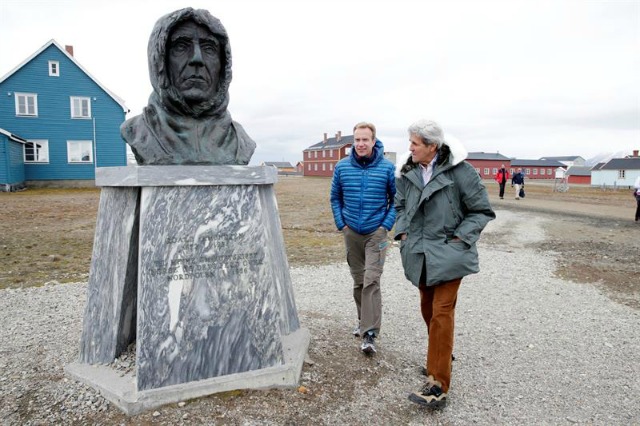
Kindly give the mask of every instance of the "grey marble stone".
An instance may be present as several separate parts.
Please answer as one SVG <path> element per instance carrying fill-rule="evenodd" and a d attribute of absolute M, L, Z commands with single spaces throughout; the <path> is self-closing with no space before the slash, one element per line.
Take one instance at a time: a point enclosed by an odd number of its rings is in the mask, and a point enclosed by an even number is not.
<path fill-rule="evenodd" d="M 273 256 L 278 251 L 269 231 L 277 225 L 261 201 L 259 185 L 236 186 L 143 188 L 141 202 L 137 363 L 138 388 L 142 390 L 263 368 L 282 364 L 281 325 L 280 313 L 282 306 L 277 287 L 285 264 Z"/>
<path fill-rule="evenodd" d="M 101 187 L 112 186 L 118 187 L 135 186 L 186 186 L 231 185 L 272 184 L 277 181 L 277 171 L 275 167 L 227 165 L 223 166 L 137 166 L 97 168 L 96 173 L 96 185 Z"/>
<path fill-rule="evenodd" d="M 137 391 L 135 374 L 129 373 L 124 374 L 107 366 L 83 364 L 78 362 L 72 363 L 65 366 L 65 372 L 73 378 L 99 391 L 101 395 L 128 415 L 135 415 L 164 405 L 201 397 L 212 394 L 240 389 L 266 389 L 276 387 L 293 387 L 297 386 L 310 340 L 310 334 L 307 329 L 302 328 L 282 338 L 285 361 L 283 365 L 218 377 L 142 391 Z"/>
<path fill-rule="evenodd" d="M 261 201 L 263 210 L 267 212 L 265 221 L 270 225 L 266 227 L 268 246 L 272 268 L 273 277 L 272 285 L 277 294 L 276 302 L 280 303 L 279 312 L 281 313 L 280 318 L 280 330 L 283 335 L 287 335 L 297 330 L 300 326 L 296 308 L 286 252 L 284 249 L 285 246 L 275 193 L 272 185 L 265 185 L 260 188 Z"/>
<path fill-rule="evenodd" d="M 256 166 L 136 166 L 98 169 L 96 183 L 103 187 L 92 264 L 89 294 L 82 338 L 80 364 L 110 363 L 136 336 L 136 390 L 143 392 L 212 379 L 275 368 L 289 369 L 283 349 L 283 341 L 300 330 L 273 184 L 278 177 L 275 168 Z M 295 348 L 298 354 L 306 352 L 307 339 L 304 348 Z"/>
<path fill-rule="evenodd" d="M 88 364 L 109 363 L 119 356 L 136 337 L 137 289 L 138 223 L 139 188 L 104 188 L 101 192 L 93 249 L 80 349 L 80 361 Z"/>

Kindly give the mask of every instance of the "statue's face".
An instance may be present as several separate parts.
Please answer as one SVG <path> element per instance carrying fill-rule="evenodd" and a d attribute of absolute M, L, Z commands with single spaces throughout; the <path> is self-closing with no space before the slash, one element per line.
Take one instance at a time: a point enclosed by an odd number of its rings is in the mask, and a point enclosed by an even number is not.
<path fill-rule="evenodd" d="M 216 92 L 220 76 L 221 67 L 221 60 L 220 43 L 206 27 L 199 25 L 192 21 L 187 21 L 176 26 L 169 37 L 168 46 L 168 67 L 170 80 L 173 86 L 180 92 L 187 103 L 191 104 L 210 100 Z"/>

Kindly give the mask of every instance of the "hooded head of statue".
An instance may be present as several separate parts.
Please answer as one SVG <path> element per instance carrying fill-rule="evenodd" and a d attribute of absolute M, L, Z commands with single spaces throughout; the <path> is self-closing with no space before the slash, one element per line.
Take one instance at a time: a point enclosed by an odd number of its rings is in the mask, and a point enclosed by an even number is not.
<path fill-rule="evenodd" d="M 217 165 L 222 164 L 248 164 L 255 149 L 255 144 L 240 125 L 232 120 L 227 108 L 229 101 L 228 91 L 232 76 L 231 67 L 231 51 L 227 33 L 221 22 L 207 11 L 184 8 L 166 15 L 158 20 L 149 39 L 148 48 L 149 71 L 153 92 L 142 114 L 126 121 L 121 128 L 122 136 L 131 147 L 138 163 L 142 165 L 189 164 Z"/>

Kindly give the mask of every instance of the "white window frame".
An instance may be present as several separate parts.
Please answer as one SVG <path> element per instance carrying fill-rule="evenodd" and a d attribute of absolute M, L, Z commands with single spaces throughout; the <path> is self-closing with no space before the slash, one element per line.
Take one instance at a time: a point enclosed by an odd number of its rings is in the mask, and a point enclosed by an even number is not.
<path fill-rule="evenodd" d="M 322 163 L 322 171 L 326 171 L 326 163 Z"/>
<path fill-rule="evenodd" d="M 490 169 L 488 168 L 484 168 L 484 174 L 485 176 L 489 175 Z"/>
<path fill-rule="evenodd" d="M 533 175 L 538 175 L 538 170 L 539 169 L 535 168 L 533 170 Z"/>
<path fill-rule="evenodd" d="M 68 163 L 73 164 L 86 164 L 93 163 L 93 142 L 90 140 L 67 140 L 67 159 Z M 82 148 L 83 145 L 88 145 L 88 152 L 86 148 Z M 88 159 L 82 154 L 85 154 L 88 153 Z"/>
<path fill-rule="evenodd" d="M 87 119 L 91 118 L 91 100 L 89 97 L 85 97 L 71 96 L 70 100 L 71 118 L 76 119 Z M 83 105 L 84 102 L 86 102 L 86 114 L 83 114 L 84 110 Z"/>
<path fill-rule="evenodd" d="M 33 93 L 25 93 L 15 92 L 15 106 L 16 116 L 24 116 L 37 117 L 38 115 L 37 94 Z M 20 99 L 24 97 L 24 109 L 22 112 L 20 106 Z M 32 101 L 32 111 L 29 111 L 29 99 L 33 100 Z"/>
<path fill-rule="evenodd" d="M 322 152 L 322 158 L 326 158 L 326 152 L 324 149 Z"/>
<path fill-rule="evenodd" d="M 51 60 L 48 63 L 49 72 L 49 76 L 59 77 L 60 75 L 60 68 L 59 61 L 55 61 Z"/>
<path fill-rule="evenodd" d="M 498 171 L 498 170 L 497 168 L 493 168 L 493 175 L 497 175 Z"/>
<path fill-rule="evenodd" d="M 345 147 L 345 155 L 349 155 L 350 151 L 350 147 Z"/>
<path fill-rule="evenodd" d="M 318 171 L 318 165 L 316 162 L 314 165 L 314 171 Z"/>
<path fill-rule="evenodd" d="M 48 140 L 30 139 L 24 144 L 23 149 L 23 159 L 25 163 L 31 164 L 35 164 L 40 163 L 45 164 L 49 163 L 49 159 Z M 27 159 L 27 150 L 29 147 L 29 145 L 37 144 L 39 149 L 35 150 L 33 154 L 31 154 L 35 159 Z"/>
<path fill-rule="evenodd" d="M 311 171 L 311 164 L 308 164 L 307 170 L 310 171 Z"/>
<path fill-rule="evenodd" d="M 525 171 L 525 175 L 530 175 L 531 173 L 530 174 L 531 170 L 528 168 L 526 168 Z"/>
<path fill-rule="evenodd" d="M 619 170 L 618 171 L 618 179 L 625 179 L 626 177 L 626 171 L 625 169 L 621 169 Z"/>
<path fill-rule="evenodd" d="M 330 171 L 333 171 L 334 167 L 334 164 L 332 163 L 329 164 L 330 168 Z"/>

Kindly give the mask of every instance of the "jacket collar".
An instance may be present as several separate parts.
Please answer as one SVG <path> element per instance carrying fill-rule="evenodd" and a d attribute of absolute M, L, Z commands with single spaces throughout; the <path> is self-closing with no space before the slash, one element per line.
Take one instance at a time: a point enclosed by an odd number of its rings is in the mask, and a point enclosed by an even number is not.
<path fill-rule="evenodd" d="M 352 145 L 350 156 L 350 161 L 353 166 L 361 168 L 365 168 L 374 165 L 378 164 L 384 157 L 384 146 L 380 140 L 376 139 L 373 149 L 372 154 L 374 157 L 372 161 L 368 163 L 363 167 L 362 163 L 358 161 L 357 156 L 355 150 Z"/>
<path fill-rule="evenodd" d="M 431 178 L 427 185 L 424 185 L 422 178 L 422 173 L 420 168 L 416 167 L 407 172 L 404 176 L 406 178 L 413 184 L 424 191 L 430 188 L 429 193 L 432 193 L 451 183 L 450 179 L 444 176 L 443 172 L 453 167 L 453 165 L 449 163 L 434 167 L 433 173 Z"/>

